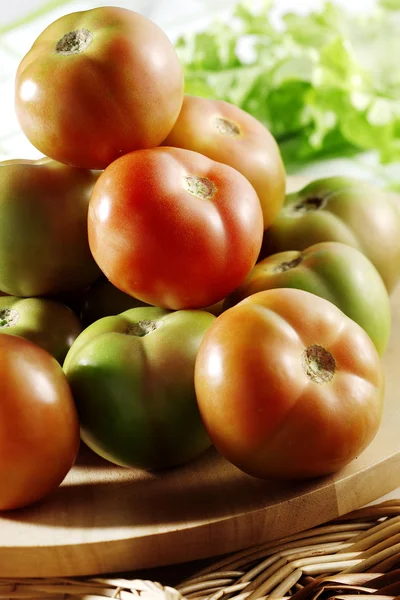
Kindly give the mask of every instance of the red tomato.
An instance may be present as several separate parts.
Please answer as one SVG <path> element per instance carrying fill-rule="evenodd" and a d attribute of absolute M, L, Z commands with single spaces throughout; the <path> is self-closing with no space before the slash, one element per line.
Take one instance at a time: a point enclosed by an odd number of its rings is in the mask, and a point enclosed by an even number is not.
<path fill-rule="evenodd" d="M 200 413 L 211 440 L 223 456 L 248 474 L 263 478 L 298 479 L 325 475 L 337 471 L 352 460 L 371 442 L 380 424 L 384 391 L 383 368 L 374 344 L 364 330 L 327 300 L 298 289 L 274 289 L 254 294 L 220 315 L 205 334 L 196 359 L 195 384 Z"/>
<path fill-rule="evenodd" d="M 61 367 L 53 357 L 37 345 L 21 337 L 5 334 L 0 336 L 0 374 L 1 390 L 0 413 L 0 510 L 22 507 L 41 499 L 59 485 L 74 463 L 79 448 L 79 425 L 77 413 L 69 386 Z"/>
<path fill-rule="evenodd" d="M 157 25 L 138 13 L 122 8 L 106 6 L 65 15 L 55 21 L 41 33 L 19 65 L 16 77 L 15 108 L 21 127 L 28 139 L 44 154 L 72 166 L 102 169 L 119 156 L 135 149 L 157 146 L 168 134 L 177 118 L 183 101 L 183 73 L 176 51 L 166 35 Z"/>
<path fill-rule="evenodd" d="M 267 128 L 251 115 L 234 105 L 224 101 L 185 95 L 181 111 L 177 120 L 169 135 L 163 143 L 164 145 L 184 148 L 201 153 L 216 161 L 229 165 L 241 172 L 253 185 L 259 197 L 263 213 L 265 229 L 271 225 L 282 206 L 285 196 L 285 170 L 277 143 Z"/>
<path fill-rule="evenodd" d="M 88 225 L 90 249 L 101 270 L 116 287 L 140 300 L 156 306 L 175 309 L 204 307 L 219 301 L 239 285 L 255 263 L 261 246 L 263 231 L 262 211 L 256 192 L 246 178 L 234 169 L 197 153 L 177 148 L 161 147 L 129 153 L 113 162 L 100 176 L 93 190 L 89 205 Z"/>

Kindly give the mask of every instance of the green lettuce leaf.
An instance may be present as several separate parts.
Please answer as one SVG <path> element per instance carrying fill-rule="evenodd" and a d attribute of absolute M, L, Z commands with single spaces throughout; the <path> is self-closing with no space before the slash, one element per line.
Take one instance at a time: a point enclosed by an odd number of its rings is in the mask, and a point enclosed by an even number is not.
<path fill-rule="evenodd" d="M 400 0 L 381 0 L 370 14 L 357 14 L 326 1 L 321 10 L 302 14 L 289 13 L 277 19 L 278 2 L 266 1 L 257 12 L 253 9 L 254 2 L 247 1 L 237 4 L 230 22 L 215 22 L 205 31 L 180 37 L 175 44 L 185 70 L 186 93 L 225 100 L 241 107 L 265 124 L 278 141 L 288 172 L 294 171 L 307 162 L 339 156 L 352 156 L 365 151 L 376 151 L 382 163 L 392 163 L 400 159 Z"/>

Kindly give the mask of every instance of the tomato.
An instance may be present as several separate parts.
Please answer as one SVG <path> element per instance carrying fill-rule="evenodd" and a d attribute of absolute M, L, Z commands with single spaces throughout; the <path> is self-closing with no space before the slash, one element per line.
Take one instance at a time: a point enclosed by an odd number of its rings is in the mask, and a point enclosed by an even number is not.
<path fill-rule="evenodd" d="M 195 151 L 205 155 L 214 160 L 231 166 L 243 174 L 254 187 L 259 197 L 262 208 L 265 228 L 269 227 L 276 217 L 283 203 L 285 195 L 285 170 L 277 143 L 267 128 L 251 115 L 234 105 L 224 101 L 185 95 L 181 111 L 177 121 L 163 144 Z"/>
<path fill-rule="evenodd" d="M 274 253 L 289 250 L 302 250 L 317 242 L 332 241 L 341 242 L 356 248 L 365 254 L 378 270 L 389 292 L 393 290 L 400 274 L 400 214 L 391 196 L 374 186 L 355 179 L 342 177 L 330 177 L 312 182 L 301 190 L 287 195 L 279 215 L 271 227 L 265 232 L 260 259 Z"/>
<path fill-rule="evenodd" d="M 82 330 L 81 323 L 75 314 L 65 305 L 43 298 L 21 298 L 10 296 L 0 298 L 0 333 L 17 335 L 27 338 L 49 352 L 58 362 L 62 363 L 69 349 Z"/>
<path fill-rule="evenodd" d="M 86 287 L 99 276 L 100 272 L 90 252 L 87 231 L 87 215 L 90 195 L 99 172 L 72 168 L 54 161 L 22 161 L 9 164 L 0 164 L 0 289 L 10 295 L 28 297 L 55 294 L 59 292 L 76 290 Z"/>
<path fill-rule="evenodd" d="M 142 302 L 118 289 L 104 277 L 99 277 L 85 292 L 81 313 L 82 322 L 87 326 L 96 321 L 107 316 L 113 316 L 132 308 L 147 306 L 149 305 Z"/>
<path fill-rule="evenodd" d="M 346 315 L 358 323 L 370 336 L 381 356 L 384 352 L 389 339 L 391 318 L 389 296 L 381 277 L 374 266 L 365 255 L 354 248 L 337 242 L 323 242 L 311 246 L 302 252 L 295 250 L 277 253 L 268 257 L 256 264 L 244 282 L 227 299 L 224 306 L 226 308 L 257 292 L 277 288 L 295 288 L 305 290 L 330 301 L 343 311 Z"/>
<path fill-rule="evenodd" d="M 130 153 L 113 162 L 100 176 L 94 188 L 90 201 L 88 219 L 89 242 L 92 254 L 106 277 L 119 289 L 149 304 L 174 309 L 205 307 L 221 300 L 238 286 L 254 265 L 261 247 L 263 223 L 259 200 L 254 189 L 244 176 L 231 167 L 216 162 L 198 153 L 176 148 L 160 147 Z"/>
<path fill-rule="evenodd" d="M 384 375 L 381 361 L 373 343 L 365 331 L 327 300 L 298 289 L 273 289 L 254 294 L 221 314 L 205 334 L 196 359 L 195 384 L 200 413 L 211 440 L 222 455 L 245 472 L 260 478 L 299 479 L 327 475 L 340 469 L 358 455 L 371 442 L 380 425 L 384 392 Z"/>
<path fill-rule="evenodd" d="M 32 503 L 43 498 L 60 484 L 74 463 L 79 448 L 79 424 L 75 406 L 67 380 L 60 365 L 49 353 L 30 341 L 21 337 L 12 335 L 0 335 L 0 371 L 1 391 L 0 414 L 0 510 L 18 508 Z"/>
<path fill-rule="evenodd" d="M 81 437 L 92 450 L 116 464 L 151 469 L 175 466 L 192 460 L 209 447 L 210 443 L 199 414 L 194 387 L 194 368 L 197 351 L 205 332 L 216 318 L 205 311 L 181 311 L 171 312 L 155 307 L 132 308 L 117 316 L 106 317 L 97 321 L 84 330 L 71 347 L 64 364 L 64 370 L 69 380 L 78 409 L 81 426 Z"/>
<path fill-rule="evenodd" d="M 69 165 L 83 168 L 102 169 L 119 156 L 135 149 L 157 146 L 166 137 L 177 119 L 183 100 L 183 71 L 175 50 L 165 33 L 154 23 L 136 12 L 123 8 L 105 6 L 65 15 L 50 24 L 39 36 L 18 67 L 15 85 L 15 109 L 21 128 L 31 143 L 44 154 Z"/>

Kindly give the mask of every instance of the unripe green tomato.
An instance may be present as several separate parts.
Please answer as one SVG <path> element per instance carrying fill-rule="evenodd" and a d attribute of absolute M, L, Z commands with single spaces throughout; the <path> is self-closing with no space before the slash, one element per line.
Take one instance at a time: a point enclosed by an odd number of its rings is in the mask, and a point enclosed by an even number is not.
<path fill-rule="evenodd" d="M 75 168 L 45 158 L 37 161 L 15 160 L 0 163 L 0 290 L 13 296 L 28 297 L 52 295 L 84 289 L 96 279 L 101 273 L 89 249 L 87 229 L 87 219 L 89 199 L 99 172 Z"/>
<path fill-rule="evenodd" d="M 48 299 L 40 298 L 22 298 L 11 296 L 0 297 L 0 333 L 16 335 L 28 339 L 49 352 L 61 365 L 69 349 L 82 330 L 82 326 L 78 318 L 71 309 L 64 305 Z"/>
<path fill-rule="evenodd" d="M 330 301 L 343 311 L 346 315 L 356 322 L 369 334 L 379 353 L 382 357 L 389 339 L 391 319 L 389 295 L 379 273 L 367 257 L 353 247 L 337 242 L 325 242 L 313 245 L 301 252 L 294 250 L 274 254 L 257 263 L 244 282 L 226 301 L 225 308 L 232 306 L 254 293 L 275 288 L 294 288 L 304 290 Z"/>
<path fill-rule="evenodd" d="M 211 444 L 204 428 L 198 409 L 194 386 L 194 371 L 196 355 L 201 341 L 206 331 L 215 320 L 214 316 L 204 311 L 192 310 L 170 311 L 154 307 L 141 307 L 131 309 L 117 316 L 106 317 L 95 322 L 82 332 L 69 351 L 63 367 L 69 381 L 77 407 L 81 426 L 81 436 L 84 442 L 99 455 L 114 463 L 124 466 L 153 469 L 175 466 L 192 460 L 208 448 Z"/>
<path fill-rule="evenodd" d="M 377 269 L 383 280 L 389 293 L 392 292 L 400 276 L 400 214 L 392 196 L 375 186 L 356 179 L 345 177 L 328 177 L 314 181 L 298 191 L 287 195 L 280 213 L 269 229 L 265 231 L 259 260 L 275 253 L 290 250 L 303 250 L 316 243 L 330 241 L 341 242 L 356 248 L 368 257 Z"/>

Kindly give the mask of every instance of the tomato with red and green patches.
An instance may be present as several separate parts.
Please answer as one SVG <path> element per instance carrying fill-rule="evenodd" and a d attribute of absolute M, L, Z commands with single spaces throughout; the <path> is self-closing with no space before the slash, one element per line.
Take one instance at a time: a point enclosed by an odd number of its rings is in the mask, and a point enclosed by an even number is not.
<path fill-rule="evenodd" d="M 259 259 L 281 251 L 294 250 L 303 250 L 316 243 L 330 241 L 340 242 L 355 247 L 366 255 L 380 273 L 388 291 L 392 292 L 400 276 L 400 213 L 391 195 L 376 187 L 363 181 L 346 177 L 329 177 L 311 182 L 299 191 L 287 195 L 279 215 L 264 235 L 263 244 Z"/>
<path fill-rule="evenodd" d="M 304 290 L 326 299 L 333 303 L 349 317 L 358 323 L 370 336 L 380 355 L 383 355 L 389 341 L 391 321 L 390 301 L 386 288 L 380 275 L 368 258 L 355 248 L 338 242 L 323 242 L 311 246 L 302 251 L 292 250 L 271 255 L 257 263 L 243 283 L 225 300 L 224 309 L 232 306 L 252 294 L 270 289 L 281 288 L 295 288 Z"/>
<path fill-rule="evenodd" d="M 254 294 L 222 313 L 205 334 L 196 359 L 195 385 L 200 413 L 211 440 L 222 455 L 245 472 L 260 478 L 301 479 L 325 475 L 338 471 L 362 452 L 375 436 L 381 421 L 384 393 L 384 375 L 382 363 L 373 342 L 364 330 L 329 301 L 299 289 L 273 289 Z"/>
<path fill-rule="evenodd" d="M 15 83 L 15 109 L 21 128 L 32 144 L 44 154 L 66 164 L 80 168 L 103 169 L 119 156 L 136 149 L 158 146 L 168 134 L 177 119 L 183 100 L 183 71 L 176 52 L 168 37 L 155 23 L 136 12 L 121 7 L 103 6 L 64 15 L 49 25 L 38 37 L 19 65 Z"/>
<path fill-rule="evenodd" d="M 82 439 L 98 454 L 119 465 L 153 469 L 175 466 L 193 460 L 209 447 L 210 443 L 199 414 L 194 387 L 194 371 L 196 355 L 203 336 L 215 319 L 209 312 L 184 310 L 172 312 L 156 307 L 132 308 L 117 316 L 104 317 L 85 329 L 72 346 L 64 362 L 64 370 L 70 383 L 80 418 Z"/>
<path fill-rule="evenodd" d="M 99 172 L 69 167 L 55 161 L 46 159 L 37 161 L 6 161 L 0 164 L 0 290 L 13 296 L 30 297 L 55 294 L 83 289 L 93 282 L 101 273 L 89 249 L 87 226 L 89 199 Z"/>

